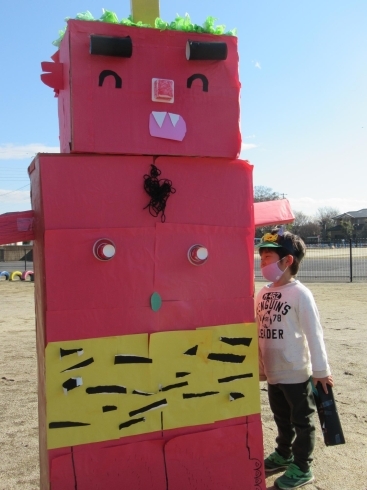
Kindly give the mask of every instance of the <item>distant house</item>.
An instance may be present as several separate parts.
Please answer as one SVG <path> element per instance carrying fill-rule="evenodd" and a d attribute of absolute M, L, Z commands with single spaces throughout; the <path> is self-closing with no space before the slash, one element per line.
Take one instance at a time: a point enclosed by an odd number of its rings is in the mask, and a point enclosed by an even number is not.
<path fill-rule="evenodd" d="M 367 208 L 356 211 L 349 211 L 334 217 L 333 218 L 337 224 L 327 230 L 330 234 L 331 239 L 343 239 L 347 238 L 343 224 L 344 223 L 350 223 L 353 227 L 352 238 L 367 238 Z"/>

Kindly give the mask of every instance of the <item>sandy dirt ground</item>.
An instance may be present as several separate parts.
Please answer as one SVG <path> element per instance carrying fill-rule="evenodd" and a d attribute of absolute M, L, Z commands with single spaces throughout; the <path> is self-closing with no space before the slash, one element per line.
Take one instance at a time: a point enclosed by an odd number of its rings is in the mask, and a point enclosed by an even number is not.
<path fill-rule="evenodd" d="M 321 430 L 318 426 L 313 468 L 316 481 L 302 488 L 309 490 L 367 490 L 367 284 L 317 284 L 311 283 L 310 287 L 318 304 L 323 324 L 326 344 L 335 382 L 334 391 L 346 441 L 345 445 L 330 447 L 324 445 Z M 34 304 L 34 284 L 29 282 L 16 282 L 0 281 L 0 449 L 0 490 L 39 490 L 37 395 Z M 276 431 L 267 400 L 266 383 L 261 383 L 261 395 L 265 453 L 273 451 Z M 273 482 L 279 474 L 266 478 L 266 486 L 268 490 L 274 489 Z"/>

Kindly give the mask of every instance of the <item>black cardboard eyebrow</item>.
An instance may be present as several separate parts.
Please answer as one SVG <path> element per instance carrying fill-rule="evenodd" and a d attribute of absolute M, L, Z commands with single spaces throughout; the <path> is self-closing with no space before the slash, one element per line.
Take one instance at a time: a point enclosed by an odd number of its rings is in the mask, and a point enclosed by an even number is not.
<path fill-rule="evenodd" d="M 218 61 L 227 59 L 228 52 L 228 48 L 226 42 L 203 42 L 188 40 L 186 46 L 186 56 L 187 60 L 214 60 Z"/>
<path fill-rule="evenodd" d="M 90 37 L 90 54 L 95 55 L 111 56 L 116 57 L 130 58 L 132 55 L 132 51 L 133 47 L 131 38 L 130 36 L 124 37 L 101 36 L 92 34 Z"/>

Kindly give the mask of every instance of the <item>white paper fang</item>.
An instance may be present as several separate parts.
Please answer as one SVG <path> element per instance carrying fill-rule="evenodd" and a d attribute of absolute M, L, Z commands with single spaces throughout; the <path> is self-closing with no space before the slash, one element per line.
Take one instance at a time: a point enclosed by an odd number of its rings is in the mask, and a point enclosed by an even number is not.
<path fill-rule="evenodd" d="M 167 112 L 158 112 L 152 111 L 152 114 L 153 116 L 160 128 L 162 127 L 164 120 L 166 116 Z"/>
<path fill-rule="evenodd" d="M 175 127 L 180 117 L 180 116 L 176 114 L 168 113 L 172 123 L 174 127 Z"/>

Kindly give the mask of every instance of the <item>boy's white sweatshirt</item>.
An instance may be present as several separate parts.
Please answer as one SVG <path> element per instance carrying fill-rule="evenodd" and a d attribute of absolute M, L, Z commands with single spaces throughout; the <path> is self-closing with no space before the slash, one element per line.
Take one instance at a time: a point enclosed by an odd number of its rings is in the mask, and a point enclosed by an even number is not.
<path fill-rule="evenodd" d="M 297 280 L 280 287 L 275 287 L 271 284 L 264 287 L 259 291 L 256 300 L 256 314 L 259 336 L 260 376 L 260 380 L 266 380 L 271 384 L 281 383 L 285 384 L 300 383 L 306 381 L 311 375 L 318 378 L 322 378 L 331 374 L 327 359 L 322 327 L 320 323 L 319 313 L 311 291 Z"/>

